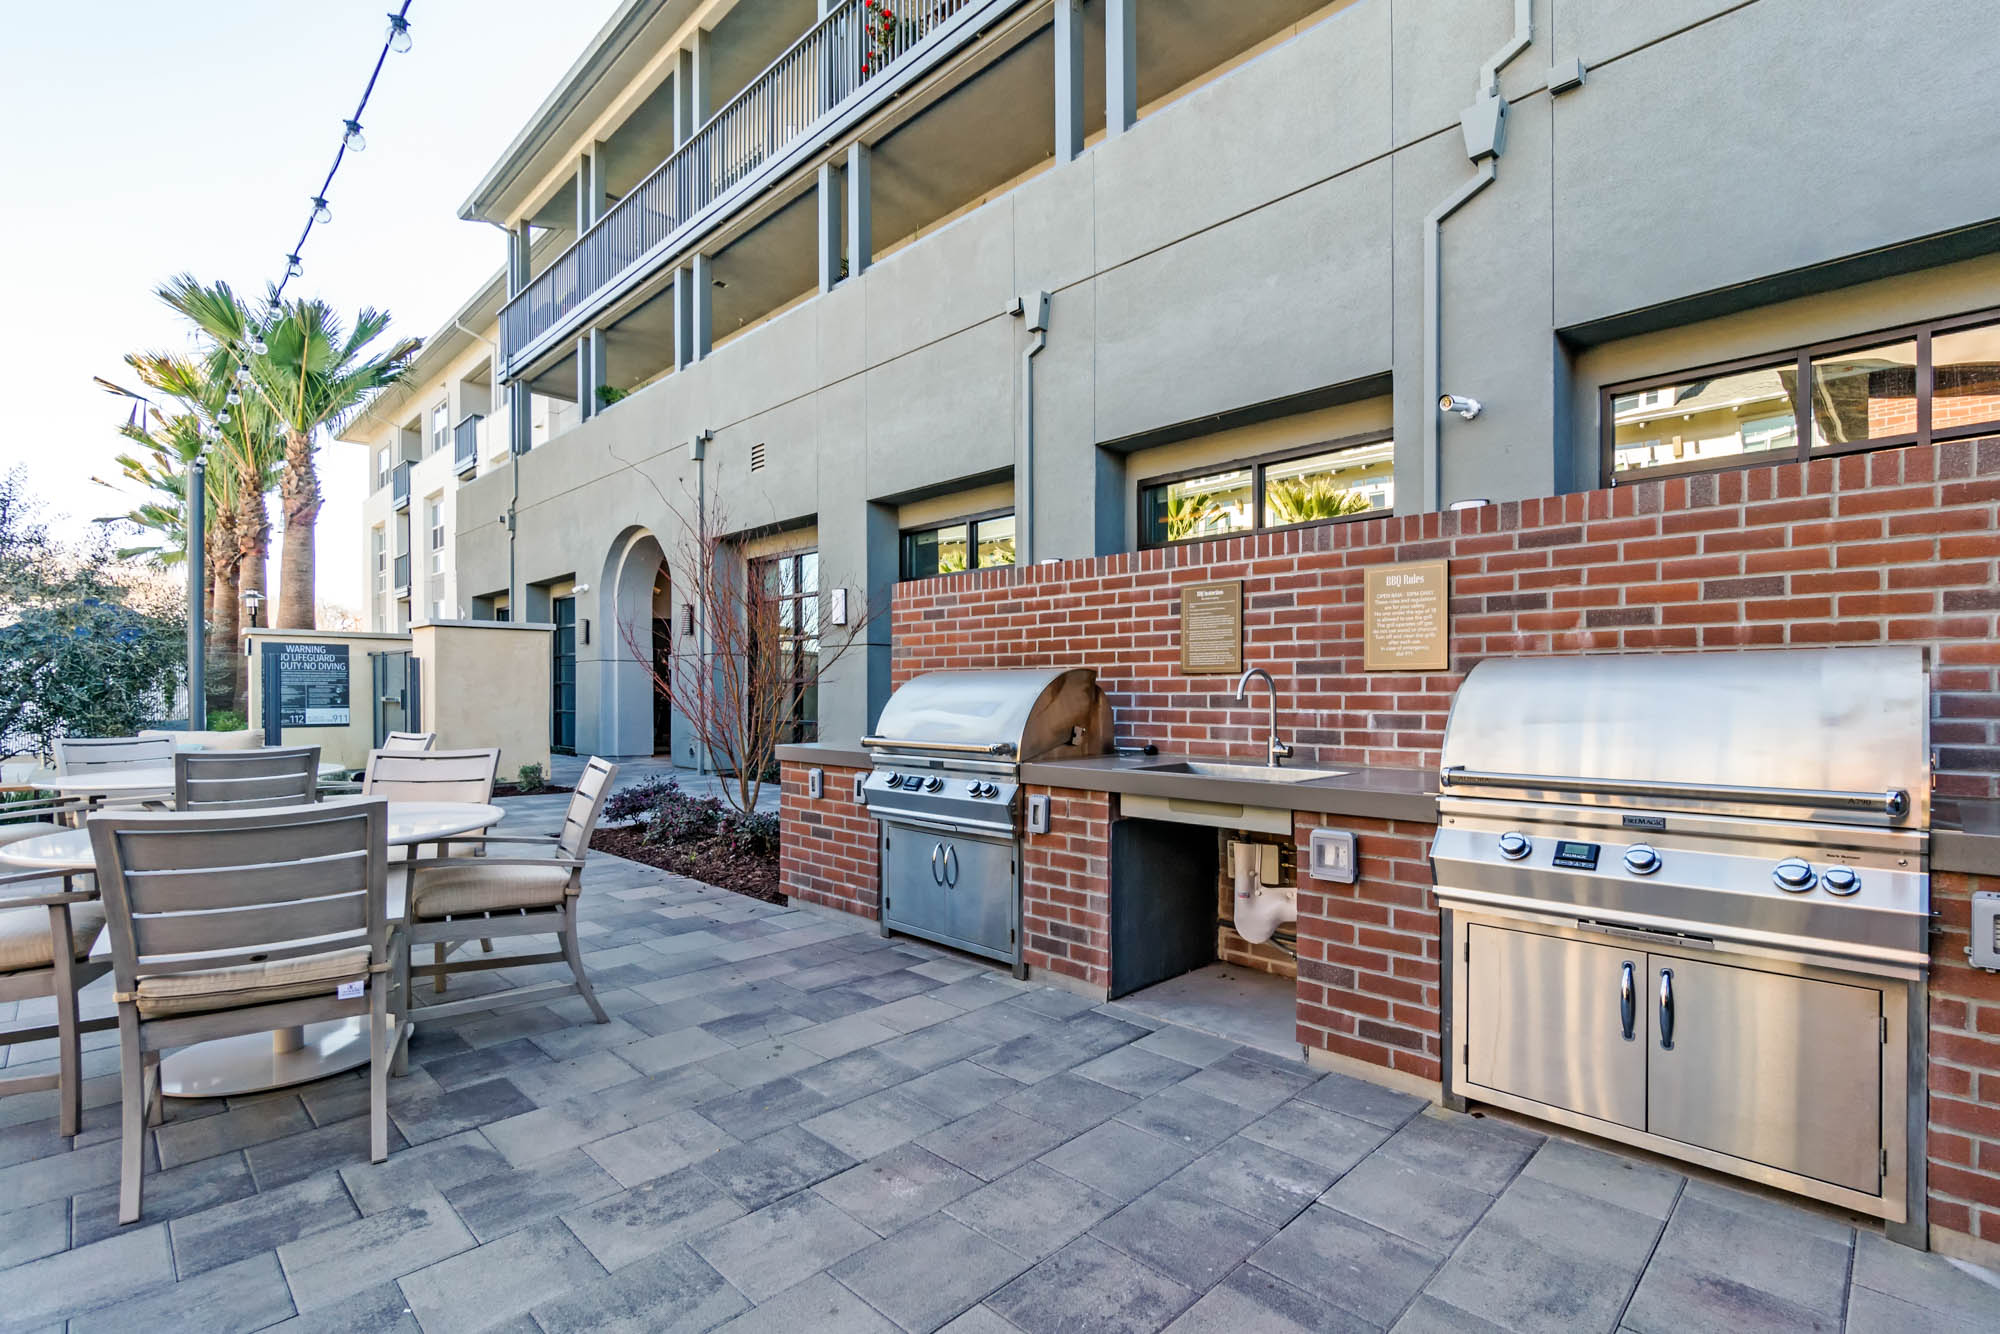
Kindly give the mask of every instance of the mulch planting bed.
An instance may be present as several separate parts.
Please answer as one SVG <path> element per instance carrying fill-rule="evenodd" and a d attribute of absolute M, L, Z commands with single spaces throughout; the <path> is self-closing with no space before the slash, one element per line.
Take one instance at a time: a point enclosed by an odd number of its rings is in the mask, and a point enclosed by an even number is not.
<path fill-rule="evenodd" d="M 532 795 L 548 795 L 569 794 L 573 792 L 573 788 L 568 786 L 552 785 L 545 786 L 529 791 L 522 789 L 515 783 L 496 782 L 492 791 L 493 797 L 512 797 Z"/>
<path fill-rule="evenodd" d="M 770 903 L 784 904 L 789 901 L 780 889 L 777 859 L 736 851 L 720 838 L 689 844 L 649 844 L 643 840 L 640 827 L 598 828 L 591 840 L 592 849 L 636 861 Z"/>

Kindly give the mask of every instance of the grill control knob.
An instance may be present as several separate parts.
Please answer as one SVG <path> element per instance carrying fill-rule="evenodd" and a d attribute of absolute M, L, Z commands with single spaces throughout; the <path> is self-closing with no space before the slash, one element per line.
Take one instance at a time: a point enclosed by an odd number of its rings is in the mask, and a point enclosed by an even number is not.
<path fill-rule="evenodd" d="M 1530 840 L 1522 833 L 1510 831 L 1501 836 L 1498 843 L 1498 848 L 1502 856 L 1510 860 L 1518 860 L 1527 856 L 1533 848 Z"/>
<path fill-rule="evenodd" d="M 1778 887 L 1788 892 L 1801 893 L 1813 889 L 1817 878 L 1809 865 L 1801 859 L 1788 858 L 1777 865 L 1773 872 L 1773 878 Z"/>
<path fill-rule="evenodd" d="M 975 781 L 969 785 L 969 794 L 976 798 L 982 798 L 988 795 L 988 785 L 982 781 Z"/>
<path fill-rule="evenodd" d="M 1821 878 L 1822 885 L 1828 892 L 1837 896 L 1850 896 L 1860 889 L 1860 877 L 1852 869 L 1842 866 L 1828 868 Z"/>
<path fill-rule="evenodd" d="M 934 775 L 923 781 L 923 786 L 926 791 L 934 793 L 942 790 L 944 783 L 943 779 Z"/>
<path fill-rule="evenodd" d="M 903 784 L 903 779 L 901 774 L 890 773 L 886 779 L 886 785 L 892 789 L 900 789 Z"/>
<path fill-rule="evenodd" d="M 1661 858 L 1655 849 L 1648 844 L 1633 844 L 1624 854 L 1624 864 L 1629 871 L 1638 875 L 1650 875 L 1657 871 L 1661 864 Z"/>

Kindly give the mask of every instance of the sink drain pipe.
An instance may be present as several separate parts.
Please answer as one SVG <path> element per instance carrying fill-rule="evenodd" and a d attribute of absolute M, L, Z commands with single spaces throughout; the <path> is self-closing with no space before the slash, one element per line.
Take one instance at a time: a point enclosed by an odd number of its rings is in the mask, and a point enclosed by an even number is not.
<path fill-rule="evenodd" d="M 1532 0 L 1516 0 L 1513 35 L 1481 67 L 1474 104 L 1460 115 L 1468 157 L 1478 165 L 1474 174 L 1424 216 L 1423 229 L 1424 329 L 1423 362 L 1423 432 L 1424 512 L 1442 509 L 1440 420 L 1441 374 L 1441 223 L 1497 179 L 1497 159 L 1504 150 L 1506 102 L 1499 94 L 1499 73 L 1532 42 Z"/>

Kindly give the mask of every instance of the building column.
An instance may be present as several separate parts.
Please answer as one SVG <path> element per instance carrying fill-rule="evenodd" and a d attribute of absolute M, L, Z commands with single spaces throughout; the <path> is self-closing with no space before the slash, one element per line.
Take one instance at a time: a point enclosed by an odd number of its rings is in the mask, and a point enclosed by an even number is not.
<path fill-rule="evenodd" d="M 1070 162 L 1082 153 L 1084 142 L 1084 21 L 1079 0 L 1054 0 L 1054 42 L 1055 56 L 1054 81 L 1055 158 L 1058 164 Z"/>
<path fill-rule="evenodd" d="M 817 222 L 819 290 L 823 294 L 832 290 L 841 279 L 841 169 L 829 161 L 819 166 L 817 184 Z"/>
<path fill-rule="evenodd" d="M 677 149 L 689 139 L 697 127 L 693 96 L 696 79 L 695 66 L 696 52 L 688 47 L 681 47 L 675 53 L 675 61 L 673 75 L 674 145 Z"/>
<path fill-rule="evenodd" d="M 576 227 L 579 235 L 597 222 L 603 215 L 606 206 L 607 192 L 605 186 L 605 145 L 599 141 L 593 142 L 580 158 L 576 178 Z"/>
<path fill-rule="evenodd" d="M 712 345 L 712 271 L 709 257 L 698 253 L 674 273 L 675 368 L 682 369 L 708 355 Z"/>
<path fill-rule="evenodd" d="M 871 149 L 867 144 L 857 141 L 849 146 L 844 181 L 847 220 L 846 225 L 847 271 L 849 277 L 860 277 L 872 264 L 872 216 Z"/>
<path fill-rule="evenodd" d="M 581 420 L 589 420 L 601 410 L 597 394 L 598 388 L 606 383 L 604 334 L 601 329 L 591 328 L 579 336 L 576 345 L 576 358 L 579 416 Z"/>
<path fill-rule="evenodd" d="M 1106 138 L 1118 136 L 1135 123 L 1137 114 L 1136 89 L 1136 0 L 1103 0 L 1105 16 L 1105 46 Z"/>

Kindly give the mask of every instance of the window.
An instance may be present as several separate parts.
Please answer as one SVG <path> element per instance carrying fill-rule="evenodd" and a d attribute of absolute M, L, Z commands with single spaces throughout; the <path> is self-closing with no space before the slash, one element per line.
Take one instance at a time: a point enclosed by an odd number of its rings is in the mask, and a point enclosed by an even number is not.
<path fill-rule="evenodd" d="M 750 658 L 755 695 L 763 697 L 777 714 L 780 742 L 801 743 L 817 739 L 817 680 L 819 645 L 818 558 L 815 550 L 752 561 L 750 574 L 758 594 L 751 627 Z"/>
<path fill-rule="evenodd" d="M 1604 390 L 1602 405 L 1606 478 L 1613 486 L 1624 477 L 1673 474 L 1901 445 L 1993 430 L 2000 425 L 2000 325 L 1989 312 L 1807 347 L 1771 356 Z"/>
<path fill-rule="evenodd" d="M 1307 454 L 1293 452 L 1198 474 L 1156 479 L 1140 485 L 1141 545 L 1148 547 L 1226 536 L 1245 532 L 1343 520 L 1391 510 L 1394 504 L 1393 440 L 1378 439 L 1318 448 Z"/>
<path fill-rule="evenodd" d="M 996 513 L 929 528 L 905 532 L 902 537 L 902 579 L 911 580 L 962 572 L 969 569 L 1008 566 L 1015 564 L 1015 519 L 1013 513 Z"/>
<path fill-rule="evenodd" d="M 433 496 L 426 501 L 427 526 L 429 533 L 429 568 L 432 576 L 441 576 L 444 568 L 445 534 L 441 496 Z"/>
<path fill-rule="evenodd" d="M 432 409 L 430 416 L 429 452 L 434 453 L 446 448 L 451 439 L 448 402 L 441 402 Z"/>
<path fill-rule="evenodd" d="M 386 623 L 386 613 L 390 600 L 390 573 L 386 529 L 378 524 L 371 530 L 371 554 L 375 600 L 375 622 L 378 628 Z"/>
<path fill-rule="evenodd" d="M 390 449 L 386 445 L 376 451 L 376 489 L 381 489 L 389 484 L 391 477 Z"/>

